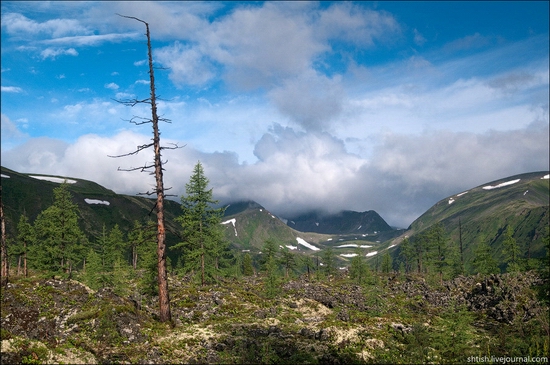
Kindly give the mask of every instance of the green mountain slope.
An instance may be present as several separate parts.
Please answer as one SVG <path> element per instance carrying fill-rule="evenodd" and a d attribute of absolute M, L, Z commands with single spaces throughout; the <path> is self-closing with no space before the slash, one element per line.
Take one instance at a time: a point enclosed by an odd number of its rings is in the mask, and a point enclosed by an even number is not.
<path fill-rule="evenodd" d="M 473 256 L 473 250 L 480 235 L 484 235 L 486 240 L 491 246 L 493 255 L 501 264 L 504 259 L 502 244 L 507 226 L 511 226 L 514 232 L 514 237 L 521 246 L 523 258 L 543 257 L 544 253 L 543 237 L 549 224 L 550 185 L 547 172 L 535 172 L 513 176 L 488 183 L 446 198 L 437 203 L 412 223 L 407 232 L 400 238 L 388 243 L 389 246 L 397 244 L 403 236 L 413 237 L 439 222 L 443 224 L 450 239 L 458 244 L 461 235 L 464 248 L 466 267 Z M 399 253 L 397 247 L 393 251 L 394 256 Z"/>
<path fill-rule="evenodd" d="M 24 213 L 32 223 L 41 211 L 49 207 L 53 202 L 53 189 L 59 186 L 60 182 L 66 180 L 70 182 L 69 189 L 73 197 L 73 202 L 77 204 L 80 211 L 80 226 L 92 241 L 101 234 L 104 223 L 107 230 L 118 224 L 123 233 L 132 228 L 135 220 L 142 222 L 149 220 L 156 221 L 156 215 L 153 211 L 155 200 L 138 196 L 120 195 L 93 182 L 82 179 L 48 175 L 24 174 L 2 167 L 2 200 L 5 208 L 6 224 L 8 235 L 14 237 L 20 216 Z M 169 200 L 165 200 L 168 245 L 176 244 L 180 239 L 173 233 L 178 231 L 173 219 L 179 215 L 181 209 L 179 203 Z M 48 180 L 60 181 L 54 182 Z"/>
<path fill-rule="evenodd" d="M 223 223 L 225 227 L 226 238 L 237 248 L 243 250 L 260 251 L 266 240 L 269 238 L 274 240 L 282 245 L 297 247 L 295 251 L 306 252 L 314 251 L 303 245 L 298 244 L 297 238 L 300 238 L 317 247 L 322 248 L 321 242 L 328 240 L 332 236 L 313 233 L 309 233 L 299 232 L 290 228 L 282 221 L 259 204 L 251 202 L 240 202 L 230 204 L 227 208 Z"/>

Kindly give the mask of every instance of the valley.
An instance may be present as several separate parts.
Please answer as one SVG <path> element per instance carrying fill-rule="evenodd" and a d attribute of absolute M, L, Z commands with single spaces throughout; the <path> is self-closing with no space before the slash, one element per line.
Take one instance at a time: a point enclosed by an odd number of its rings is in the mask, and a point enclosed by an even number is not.
<path fill-rule="evenodd" d="M 154 202 L 144 197 L 121 195 L 88 181 L 70 177 L 23 174 L 2 167 L 2 193 L 11 259 L 11 276 L 1 292 L 2 363 L 373 363 L 476 362 L 484 356 L 528 356 L 544 360 L 548 355 L 549 343 L 548 202 L 550 187 L 547 173 L 539 172 L 510 177 L 481 185 L 442 199 L 405 229 L 393 229 L 375 212 L 309 213 L 289 218 L 279 217 L 254 201 L 227 202 L 218 228 L 228 246 L 219 258 L 219 267 L 202 286 L 195 272 L 181 265 L 180 251 L 169 249 L 170 265 L 168 279 L 172 311 L 171 323 L 159 323 L 158 300 L 155 290 L 150 249 L 138 251 L 138 265 L 115 263 L 112 271 L 93 273 L 93 256 L 87 255 L 86 268 L 77 265 L 72 273 L 50 271 L 30 265 L 28 276 L 20 272 L 19 217 L 25 214 L 31 223 L 55 200 L 54 192 L 64 181 L 78 212 L 79 224 L 93 250 L 105 256 L 109 246 L 132 241 L 136 223 L 149 221 Z M 183 241 L 177 218 L 182 212 L 177 201 L 167 202 L 168 247 Z M 494 264 L 489 272 L 479 264 L 479 246 L 487 245 Z M 512 239 L 519 253 L 517 261 L 510 261 L 508 246 Z M 433 254 L 443 248 L 445 262 Z M 456 255 L 460 243 L 462 262 Z"/>

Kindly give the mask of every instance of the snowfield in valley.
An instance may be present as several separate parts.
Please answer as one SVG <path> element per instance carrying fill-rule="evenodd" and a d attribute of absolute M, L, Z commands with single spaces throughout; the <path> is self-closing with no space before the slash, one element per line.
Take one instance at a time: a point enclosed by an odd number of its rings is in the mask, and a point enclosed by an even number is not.
<path fill-rule="evenodd" d="M 297 237 L 296 240 L 298 243 L 299 244 L 304 246 L 312 250 L 316 251 L 320 250 L 319 248 L 312 245 L 307 242 L 303 239 L 299 237 Z"/>

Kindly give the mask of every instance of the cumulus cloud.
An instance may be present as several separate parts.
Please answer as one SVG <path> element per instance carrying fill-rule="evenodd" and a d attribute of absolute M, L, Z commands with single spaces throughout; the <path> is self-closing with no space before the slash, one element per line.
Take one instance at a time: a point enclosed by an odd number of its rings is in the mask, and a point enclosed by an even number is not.
<path fill-rule="evenodd" d="M 112 83 L 105 84 L 104 87 L 112 90 L 116 90 L 119 89 L 119 85 L 115 84 L 117 83 L 110 82 Z"/>
<path fill-rule="evenodd" d="M 295 78 L 285 80 L 281 86 L 270 91 L 268 95 L 273 102 L 283 114 L 298 122 L 301 126 L 308 130 L 317 130 L 322 129 L 327 126 L 329 121 L 341 113 L 344 94 L 344 90 L 341 84 L 341 78 L 337 76 L 330 78 L 311 70 Z"/>
<path fill-rule="evenodd" d="M 177 85 L 201 85 L 212 79 L 215 75 L 214 68 L 209 61 L 198 49 L 191 46 L 182 45 L 179 41 L 172 46 L 165 47 L 155 51 L 156 60 L 170 69 L 170 79 Z"/>

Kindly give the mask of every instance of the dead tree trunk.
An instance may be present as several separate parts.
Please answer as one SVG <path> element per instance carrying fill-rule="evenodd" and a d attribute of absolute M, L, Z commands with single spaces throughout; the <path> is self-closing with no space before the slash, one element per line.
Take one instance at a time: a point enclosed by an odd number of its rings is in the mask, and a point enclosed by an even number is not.
<path fill-rule="evenodd" d="M 157 218 L 157 279 L 158 285 L 160 321 L 164 322 L 171 321 L 171 317 L 170 302 L 167 279 L 166 254 L 166 234 L 164 212 L 164 206 L 165 190 L 163 182 L 163 170 L 161 156 L 162 149 L 167 148 L 160 145 L 160 134 L 158 124 L 161 119 L 158 117 L 156 99 L 154 71 L 149 26 L 147 22 L 137 18 L 118 14 L 119 16 L 135 20 L 145 24 L 147 40 L 150 83 L 150 98 L 145 100 L 132 100 L 121 103 L 132 106 L 141 103 L 149 103 L 151 107 L 151 119 L 143 122 L 130 121 L 136 124 L 152 123 L 153 131 L 153 143 L 137 147 L 137 151 L 124 155 L 111 157 L 120 157 L 135 154 L 144 149 L 152 147 L 154 151 L 154 164 L 149 166 L 144 166 L 140 168 L 134 168 L 125 171 L 139 170 L 144 171 L 150 168 L 154 168 L 154 172 L 156 183 L 156 187 L 155 192 L 157 197 L 155 206 Z"/>
<path fill-rule="evenodd" d="M 9 273 L 9 265 L 7 248 L 6 235 L 6 231 L 4 214 L 4 210 L 2 200 L 2 187 L 0 184 L 0 219 L 1 241 L 0 245 L 1 267 L 1 285 L 7 285 L 8 281 Z"/>

